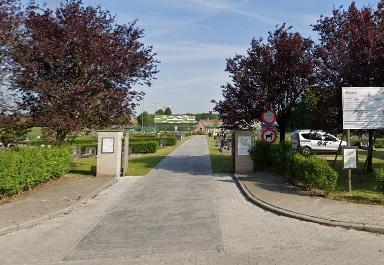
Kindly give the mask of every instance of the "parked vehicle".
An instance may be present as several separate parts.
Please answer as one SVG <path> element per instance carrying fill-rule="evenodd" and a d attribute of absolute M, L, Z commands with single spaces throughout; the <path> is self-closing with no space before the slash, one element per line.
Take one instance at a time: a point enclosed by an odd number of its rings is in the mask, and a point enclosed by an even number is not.
<path fill-rule="evenodd" d="M 327 133 L 322 131 L 310 130 L 299 130 L 292 132 L 291 136 L 292 144 L 292 148 L 301 152 L 305 155 L 309 155 L 315 152 L 338 152 L 343 146 L 347 146 L 346 141 L 342 141 L 333 135 Z"/>

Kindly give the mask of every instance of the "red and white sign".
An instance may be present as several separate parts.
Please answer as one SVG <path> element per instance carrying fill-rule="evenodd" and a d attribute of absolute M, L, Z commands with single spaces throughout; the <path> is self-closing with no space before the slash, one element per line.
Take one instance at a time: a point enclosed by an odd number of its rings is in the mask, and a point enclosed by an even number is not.
<path fill-rule="evenodd" d="M 262 131 L 261 136 L 262 140 L 266 142 L 271 144 L 275 143 L 276 139 L 277 139 L 277 135 L 276 130 L 271 129 L 267 129 Z"/>
<path fill-rule="evenodd" d="M 273 111 L 270 110 L 268 111 L 263 112 L 261 117 L 263 122 L 266 124 L 271 125 L 275 123 L 276 119 L 276 113 Z"/>

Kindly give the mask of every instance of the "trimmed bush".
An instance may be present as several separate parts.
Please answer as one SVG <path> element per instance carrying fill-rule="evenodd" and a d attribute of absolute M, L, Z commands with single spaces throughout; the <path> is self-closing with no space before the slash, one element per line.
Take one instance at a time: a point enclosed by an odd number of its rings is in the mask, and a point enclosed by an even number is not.
<path fill-rule="evenodd" d="M 384 139 L 382 138 L 377 138 L 379 139 L 375 139 L 374 146 L 377 148 L 384 148 Z"/>
<path fill-rule="evenodd" d="M 336 186 L 338 175 L 336 171 L 329 165 L 327 161 L 321 159 L 315 156 L 303 156 L 294 152 L 290 144 L 269 144 L 258 140 L 250 150 L 250 154 L 255 164 L 255 168 L 263 170 L 274 170 L 280 173 L 289 175 L 294 183 L 303 185 L 309 189 L 315 188 L 327 191 L 334 190 Z"/>
<path fill-rule="evenodd" d="M 162 137 L 159 139 L 164 139 L 166 143 L 166 146 L 172 146 L 176 145 L 177 141 L 177 138 L 173 136 L 174 137 Z"/>
<path fill-rule="evenodd" d="M 60 177 L 70 170 L 72 158 L 72 149 L 67 146 L 65 147 L 39 148 L 36 147 L 24 148 L 17 151 L 7 152 L 0 152 L 0 196 L 10 196 L 31 188 L 41 183 L 46 182 L 51 179 Z"/>
<path fill-rule="evenodd" d="M 384 169 L 382 168 L 378 168 L 380 169 L 375 169 L 375 179 L 377 190 L 384 193 Z"/>
<path fill-rule="evenodd" d="M 70 142 L 70 144 L 78 145 L 82 146 L 86 146 L 97 145 L 97 140 L 98 142 L 97 138 L 93 139 L 77 139 Z"/>
<path fill-rule="evenodd" d="M 255 168 L 264 169 L 262 170 L 269 169 L 276 169 L 280 173 L 284 174 L 288 172 L 289 168 L 294 152 L 292 149 L 291 144 L 287 143 L 271 144 L 273 145 L 267 143 L 263 141 L 258 141 L 251 147 L 250 154 L 254 162 Z"/>
<path fill-rule="evenodd" d="M 336 187 L 338 175 L 336 171 L 329 165 L 327 161 L 322 159 L 315 156 L 304 156 L 300 154 L 295 154 L 291 163 L 290 164 L 290 175 L 293 179 L 295 183 L 298 183 L 303 185 L 309 189 L 315 188 L 320 189 L 327 191 L 334 190 Z"/>
<path fill-rule="evenodd" d="M 149 141 L 151 142 L 138 142 L 130 143 L 129 146 L 132 152 L 135 153 L 154 153 L 158 150 L 159 146 L 159 143 L 154 141 Z"/>
<path fill-rule="evenodd" d="M 157 142 L 159 146 L 162 145 L 168 146 L 172 146 L 176 145 L 177 141 L 176 137 L 168 137 L 150 138 L 141 137 L 139 138 L 133 138 L 129 140 L 131 145 L 131 143 L 140 143 L 153 142 Z"/>

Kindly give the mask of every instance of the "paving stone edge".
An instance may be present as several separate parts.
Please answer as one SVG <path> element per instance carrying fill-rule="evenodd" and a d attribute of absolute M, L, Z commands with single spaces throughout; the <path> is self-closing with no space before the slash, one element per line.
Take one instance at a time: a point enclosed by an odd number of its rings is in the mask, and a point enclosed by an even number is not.
<path fill-rule="evenodd" d="M 67 214 L 73 210 L 87 201 L 93 198 L 98 194 L 109 187 L 116 183 L 120 179 L 116 178 L 113 178 L 108 182 L 78 201 L 77 201 L 73 204 L 72 205 L 65 208 L 49 214 L 36 218 L 20 224 L 15 225 L 0 229 L 0 236 L 6 235 L 6 234 L 17 231 L 22 229 L 26 229 L 40 224 L 44 221 L 49 220 L 62 215 Z"/>
<path fill-rule="evenodd" d="M 240 191 L 246 199 L 255 205 L 267 211 L 283 216 L 296 219 L 303 221 L 315 223 L 328 226 L 341 227 L 347 229 L 351 229 L 360 231 L 364 231 L 373 233 L 384 234 L 384 227 L 371 225 L 367 225 L 362 223 L 352 223 L 313 216 L 301 213 L 288 210 L 277 206 L 262 200 L 258 198 L 253 194 L 248 189 L 244 183 L 238 179 L 240 177 L 236 174 L 231 174 L 233 179 Z"/>

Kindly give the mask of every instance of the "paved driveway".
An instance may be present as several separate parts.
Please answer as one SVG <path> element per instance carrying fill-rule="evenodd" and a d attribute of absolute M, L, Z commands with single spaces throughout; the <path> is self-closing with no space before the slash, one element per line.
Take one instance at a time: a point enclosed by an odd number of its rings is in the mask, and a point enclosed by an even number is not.
<path fill-rule="evenodd" d="M 187 142 L 160 163 L 157 168 L 144 177 L 125 178 L 80 208 L 66 215 L 56 218 L 36 227 L 16 232 L 0 237 L 0 264 L 204 264 L 373 264 L 384 264 L 384 236 L 338 228 L 332 228 L 282 217 L 264 211 L 245 201 L 228 175 L 212 175 L 205 137 L 197 136 Z"/>

